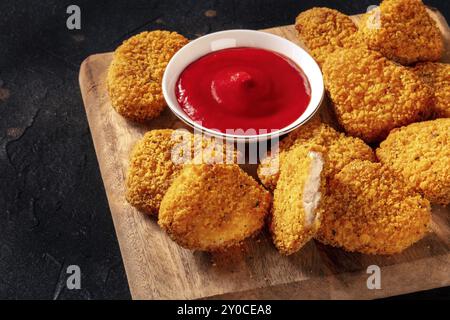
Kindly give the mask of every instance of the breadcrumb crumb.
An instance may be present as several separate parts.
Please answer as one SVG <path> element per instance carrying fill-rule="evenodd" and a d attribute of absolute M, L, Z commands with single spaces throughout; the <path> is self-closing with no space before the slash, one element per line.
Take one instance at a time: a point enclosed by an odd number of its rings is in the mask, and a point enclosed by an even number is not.
<path fill-rule="evenodd" d="M 447 205 L 450 203 L 450 118 L 442 118 L 435 120 L 412 124 L 392 131 L 386 140 L 381 143 L 376 153 L 381 162 L 394 171 L 402 175 L 407 183 L 413 188 L 421 192 L 430 202 L 438 204 Z"/>

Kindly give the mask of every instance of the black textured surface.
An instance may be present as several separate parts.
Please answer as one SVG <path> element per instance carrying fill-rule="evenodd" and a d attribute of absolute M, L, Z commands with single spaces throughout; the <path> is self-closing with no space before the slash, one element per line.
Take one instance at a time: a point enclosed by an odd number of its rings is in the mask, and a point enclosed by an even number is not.
<path fill-rule="evenodd" d="M 361 13 L 378 1 L 294 1 L 290 0 L 272 1 L 225 0 L 219 1 L 76 1 L 4 1 L 0 2 L 0 299 L 95 299 L 130 298 L 127 282 L 79 90 L 78 73 L 80 62 L 90 54 L 111 51 L 128 37 L 142 30 L 159 29 L 175 30 L 191 38 L 213 31 L 234 28 L 246 28 L 257 29 L 292 23 L 299 12 L 314 6 L 328 6 L 349 14 Z M 82 290 L 66 290 L 66 267 L 72 264 L 80 265 L 82 272 Z M 66 27 L 66 9 L 71 3 L 81 6 L 82 24 L 80 31 L 69 31 Z M 421 298 L 450 298 L 450 290 L 446 288 L 406 296 Z M 436 7 L 450 20 L 449 1 L 425 1 L 428 5 Z"/>

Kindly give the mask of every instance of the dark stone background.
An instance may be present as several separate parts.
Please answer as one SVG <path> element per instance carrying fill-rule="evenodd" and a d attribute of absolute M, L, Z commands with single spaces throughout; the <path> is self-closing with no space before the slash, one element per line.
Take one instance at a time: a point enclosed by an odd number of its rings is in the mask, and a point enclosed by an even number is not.
<path fill-rule="evenodd" d="M 0 299 L 129 299 L 130 295 L 124 270 L 78 86 L 78 74 L 80 63 L 89 55 L 113 50 L 126 38 L 141 31 L 161 28 L 177 31 L 191 38 L 210 32 L 233 28 L 257 29 L 280 25 L 291 24 L 298 13 L 313 6 L 328 6 L 349 14 L 363 13 L 368 6 L 379 1 L 291 1 L 246 0 L 224 1 L 80 1 L 11 1 L 2 0 L 0 4 Z M 80 5 L 82 13 L 82 30 L 70 32 L 66 27 L 66 7 L 71 4 Z M 82 289 L 69 291 L 65 287 L 67 265 L 78 264 L 82 271 Z M 450 298 L 449 287 L 405 296 L 419 298 Z M 436 7 L 450 20 L 449 1 L 425 1 L 428 5 Z M 216 14 L 207 14 L 207 10 L 215 10 Z"/>

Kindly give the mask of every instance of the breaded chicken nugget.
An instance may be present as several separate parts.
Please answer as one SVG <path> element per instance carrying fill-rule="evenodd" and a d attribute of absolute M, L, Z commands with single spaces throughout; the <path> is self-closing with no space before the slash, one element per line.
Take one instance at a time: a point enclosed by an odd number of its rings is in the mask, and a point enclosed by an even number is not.
<path fill-rule="evenodd" d="M 131 153 L 126 182 L 126 198 L 129 203 L 146 213 L 151 214 L 157 214 L 162 198 L 174 179 L 178 174 L 182 168 L 183 164 L 177 164 L 172 161 L 172 152 L 176 147 L 185 143 L 191 143 L 193 135 L 187 132 L 176 134 L 175 130 L 167 129 L 162 130 L 153 130 L 146 133 L 143 138 L 136 143 Z M 186 148 L 180 148 L 181 151 Z"/>
<path fill-rule="evenodd" d="M 113 59 L 109 68 L 107 78 L 107 86 L 112 105 L 119 114 L 132 120 L 139 121 L 144 121 L 157 117 L 166 105 L 163 97 L 161 83 L 164 71 L 171 57 L 182 47 L 189 41 L 182 36 L 175 32 L 163 31 L 153 31 L 151 32 L 143 32 L 128 39 L 122 45 L 118 47 L 114 53 Z"/>
<path fill-rule="evenodd" d="M 357 27 L 349 17 L 335 10 L 327 8 L 313 8 L 303 12 L 298 15 L 295 22 L 295 27 L 298 32 L 300 40 L 305 44 L 317 62 L 321 65 L 329 54 L 333 52 L 338 48 L 348 47 L 354 45 L 354 35 L 357 31 Z"/>
<path fill-rule="evenodd" d="M 158 214 L 159 207 L 162 199 L 167 190 L 184 165 L 192 162 L 200 164 L 203 163 L 236 163 L 238 155 L 234 150 L 227 149 L 227 145 L 218 143 L 214 138 L 210 138 L 202 135 L 193 135 L 185 130 L 179 130 L 164 129 L 160 130 L 153 130 L 146 133 L 143 138 L 136 143 L 131 153 L 127 176 L 126 187 L 126 198 L 128 202 L 143 212 L 154 215 Z"/>
<path fill-rule="evenodd" d="M 173 240 L 183 247 L 194 250 L 211 251 L 223 249 L 236 244 L 255 234 L 263 227 L 265 218 L 270 206 L 271 196 L 267 191 L 235 164 L 217 164 L 213 165 L 205 164 L 195 165 L 186 165 L 165 195 L 161 204 L 158 223 L 169 235 Z"/>
<path fill-rule="evenodd" d="M 341 49 L 330 55 L 323 66 L 325 85 L 332 102 L 338 121 L 349 135 L 358 137 L 369 143 L 379 141 L 385 138 L 392 129 L 423 119 L 429 114 L 432 101 L 432 95 L 431 88 L 423 83 L 416 74 L 407 68 L 399 65 L 383 57 L 380 53 L 362 48 Z"/>
<path fill-rule="evenodd" d="M 438 204 L 447 205 L 450 203 L 450 118 L 443 118 L 434 120 L 412 124 L 392 131 L 386 140 L 382 142 L 376 152 L 377 156 L 384 165 L 403 176 L 408 185 L 422 193 L 430 202 Z"/>
<path fill-rule="evenodd" d="M 314 236 L 320 226 L 321 214 L 320 202 L 325 186 L 325 180 L 323 176 L 323 170 L 324 162 L 321 153 L 319 153 L 320 147 L 307 147 L 299 146 L 288 152 L 281 169 L 281 173 L 275 190 L 272 211 L 272 217 L 270 225 L 274 243 L 277 248 L 282 254 L 289 255 L 295 253 L 308 241 Z"/>
<path fill-rule="evenodd" d="M 348 163 L 355 159 L 374 161 L 375 156 L 371 148 L 358 138 L 348 137 L 325 124 L 316 121 L 307 124 L 292 132 L 284 139 L 280 142 L 278 152 L 273 154 L 262 160 L 258 168 L 258 176 L 266 188 L 270 190 L 274 190 L 278 180 L 279 174 L 279 167 L 283 165 L 286 154 L 291 150 L 302 145 L 316 144 L 325 148 L 322 152 L 326 153 L 327 163 L 325 170 L 325 177 L 331 177 L 342 169 Z"/>
<path fill-rule="evenodd" d="M 392 254 L 400 252 L 419 240 L 429 231 L 431 220 L 431 210 L 429 202 L 410 188 L 390 170 L 381 164 L 367 161 L 355 160 L 343 168 L 330 182 L 327 189 L 327 195 L 322 199 L 325 210 L 323 214 L 320 228 L 315 238 L 326 244 L 343 248 L 348 251 L 353 251 L 368 254 Z"/>
<path fill-rule="evenodd" d="M 321 122 L 319 117 L 315 117 L 304 125 L 288 134 L 286 137 L 279 142 L 279 146 L 276 150 L 272 150 L 261 162 L 257 169 L 257 173 L 260 180 L 266 188 L 272 191 L 274 190 L 278 180 L 279 174 L 279 168 L 282 161 L 280 159 L 284 157 L 285 153 L 294 146 L 296 142 L 301 143 L 318 136 L 325 129 L 325 125 Z"/>
<path fill-rule="evenodd" d="M 427 84 L 433 89 L 434 95 L 433 111 L 435 117 L 450 118 L 450 64 L 440 63 L 426 62 L 417 64 L 412 70 Z"/>
<path fill-rule="evenodd" d="M 366 14 L 360 22 L 359 36 L 364 39 L 369 48 L 377 51 L 389 59 L 393 60 L 402 64 L 410 64 L 420 61 L 435 61 L 440 59 L 443 51 L 443 40 L 439 29 L 436 23 L 427 12 L 423 3 L 419 0 L 384 0 L 377 9 L 375 9 Z"/>

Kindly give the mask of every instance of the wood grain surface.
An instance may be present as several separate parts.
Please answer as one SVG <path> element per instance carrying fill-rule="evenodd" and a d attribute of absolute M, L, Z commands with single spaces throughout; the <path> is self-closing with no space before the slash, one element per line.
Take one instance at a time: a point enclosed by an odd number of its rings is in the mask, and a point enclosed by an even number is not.
<path fill-rule="evenodd" d="M 128 204 L 125 199 L 125 178 L 130 150 L 134 143 L 148 130 L 159 128 L 177 128 L 186 127 L 167 108 L 161 116 L 147 125 L 133 123 L 118 115 L 111 107 L 106 88 L 106 73 L 112 57 L 111 53 L 91 55 L 82 63 L 79 79 L 86 111 L 126 271 L 131 292 L 134 299 L 203 299 L 207 298 L 290 299 L 368 299 L 384 297 L 450 285 L 450 208 L 433 207 L 433 233 L 400 254 L 389 256 L 372 256 L 347 252 L 311 241 L 298 253 L 288 257 L 282 256 L 276 251 L 265 231 L 258 238 L 247 241 L 242 249 L 220 254 L 212 254 L 185 250 L 172 241 L 158 226 L 155 219 L 144 215 Z M 445 19 L 438 12 L 430 11 L 445 37 L 446 51 L 443 61 L 450 62 L 450 31 Z M 378 265 L 381 269 L 381 290 L 367 290 L 367 268 L 371 265 Z M 293 25 L 264 30 L 302 45 L 297 39 Z"/>

